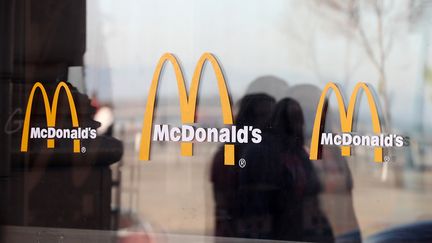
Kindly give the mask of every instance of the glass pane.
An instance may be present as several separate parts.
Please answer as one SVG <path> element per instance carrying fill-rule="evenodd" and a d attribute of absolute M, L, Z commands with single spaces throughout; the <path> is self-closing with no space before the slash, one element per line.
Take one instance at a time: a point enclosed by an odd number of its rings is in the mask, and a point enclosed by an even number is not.
<path fill-rule="evenodd" d="M 187 1 L 38 0 L 5 0 L 0 3 L 0 132 L 0 242 L 266 242 L 432 242 L 432 209 L 428 203 L 432 198 L 430 150 L 432 75 L 430 41 L 431 5 L 428 1 L 348 0 Z"/>

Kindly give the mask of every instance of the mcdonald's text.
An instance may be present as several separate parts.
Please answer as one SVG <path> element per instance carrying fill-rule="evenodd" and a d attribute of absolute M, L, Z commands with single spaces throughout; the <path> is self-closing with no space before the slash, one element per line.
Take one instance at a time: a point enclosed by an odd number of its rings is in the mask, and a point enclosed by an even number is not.
<path fill-rule="evenodd" d="M 171 63 L 174 70 L 177 83 L 178 92 L 180 103 L 181 120 L 183 124 L 194 124 L 197 104 L 197 97 L 203 69 L 206 62 L 210 63 L 215 75 L 218 87 L 223 121 L 224 125 L 233 125 L 233 116 L 230 99 L 222 70 L 216 58 L 210 53 L 204 53 L 197 62 L 191 81 L 189 92 L 186 91 L 184 76 L 179 63 L 175 56 L 170 53 L 165 53 L 159 60 L 155 69 L 148 96 L 141 134 L 141 141 L 139 155 L 139 160 L 150 160 L 150 155 L 151 137 L 153 126 L 153 116 L 157 92 L 160 79 L 163 68 L 166 63 Z M 234 144 L 224 144 L 224 165 L 235 165 L 234 150 Z M 192 156 L 193 152 L 193 143 L 181 141 L 181 156 Z"/>
<path fill-rule="evenodd" d="M 21 144 L 21 152 L 28 152 L 28 142 L 29 136 L 44 138 L 46 134 L 47 142 L 47 148 L 51 149 L 55 147 L 55 138 L 61 137 L 59 135 L 62 137 L 69 135 L 73 141 L 73 153 L 80 153 L 80 140 L 82 137 L 82 130 L 79 126 L 78 115 L 72 93 L 68 86 L 65 82 L 59 82 L 55 90 L 51 105 L 49 100 L 48 95 L 42 83 L 36 82 L 32 88 L 28 100 L 23 126 Z M 46 123 L 48 128 L 47 130 L 34 128 L 30 135 L 30 121 L 32 110 L 32 106 L 35 94 L 38 90 L 41 93 L 43 100 L 46 116 Z M 70 132 L 67 132 L 62 129 L 60 130 L 55 130 L 57 110 L 60 93 L 63 90 L 66 95 L 69 105 L 73 129 L 70 129 Z M 75 134 L 72 130 L 76 130 L 76 137 L 72 135 Z M 95 132 L 89 132 L 92 134 Z M 53 135 L 52 137 L 47 135 Z"/>
<path fill-rule="evenodd" d="M 254 143 L 260 143 L 262 140 L 261 130 L 257 128 L 253 128 L 252 126 L 245 126 L 242 128 L 238 128 L 235 126 L 231 126 L 231 128 L 223 128 L 219 129 L 215 128 L 196 128 L 192 126 L 188 125 L 183 125 L 180 127 L 171 127 L 165 124 L 163 125 L 154 125 L 153 141 L 160 141 L 189 142 L 193 141 L 202 142 L 206 141 L 209 142 L 237 143 L 248 143 L 250 139 Z"/>
<path fill-rule="evenodd" d="M 351 156 L 351 146 L 370 146 L 374 147 L 374 158 L 375 162 L 384 162 L 383 147 L 391 147 L 395 146 L 399 147 L 409 144 L 409 140 L 399 135 L 390 134 L 385 136 L 382 132 L 382 123 L 379 114 L 379 106 L 374 94 L 373 89 L 370 85 L 362 82 L 357 83 L 349 99 L 348 107 L 345 106 L 345 102 L 340 89 L 337 84 L 330 82 L 324 88 L 321 94 L 316 111 L 315 119 L 312 133 L 309 159 L 314 160 L 321 159 L 323 145 L 336 145 L 341 146 L 341 152 L 342 156 Z M 368 102 L 374 136 L 366 136 L 352 135 L 356 104 L 357 104 L 360 91 L 364 93 Z M 338 104 L 340 125 L 342 135 L 335 135 L 323 132 L 328 102 L 328 98 L 330 91 L 334 92 Z"/>
<path fill-rule="evenodd" d="M 58 128 L 58 129 L 50 127 L 48 128 L 32 127 L 30 133 L 30 138 L 33 139 L 37 138 L 50 139 L 95 139 L 97 135 L 97 133 L 96 129 L 89 127 L 85 128 L 77 127 L 79 128 L 69 129 L 62 129 Z"/>
<path fill-rule="evenodd" d="M 385 135 L 386 134 L 374 135 L 356 135 L 349 133 L 336 134 L 330 133 L 322 133 L 321 138 L 321 145 L 326 145 L 349 146 L 361 146 L 384 147 L 401 147 L 409 145 L 409 138 L 399 135 L 395 134 L 391 134 Z"/>

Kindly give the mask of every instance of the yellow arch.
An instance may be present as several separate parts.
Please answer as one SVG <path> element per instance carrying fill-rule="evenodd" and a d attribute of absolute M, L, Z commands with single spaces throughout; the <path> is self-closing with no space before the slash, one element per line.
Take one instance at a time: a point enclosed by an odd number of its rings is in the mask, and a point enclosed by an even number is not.
<path fill-rule="evenodd" d="M 209 53 L 204 53 L 200 58 L 196 66 L 192 79 L 189 95 L 187 94 L 183 74 L 179 64 L 175 56 L 170 53 L 165 53 L 160 59 L 155 70 L 149 92 L 144 117 L 139 155 L 140 160 L 149 160 L 150 155 L 151 137 L 155 102 L 159 80 L 163 67 L 166 62 L 170 62 L 173 66 L 177 82 L 180 105 L 182 123 L 194 123 L 195 121 L 196 104 L 198 91 L 203 67 L 206 61 L 210 62 L 216 76 L 218 86 L 224 124 L 233 124 L 231 105 L 223 73 L 215 57 Z M 225 147 L 225 165 L 234 165 L 234 145 L 227 145 Z M 181 145 L 181 154 L 184 156 L 191 156 L 193 152 L 193 143 L 182 142 Z"/>
<path fill-rule="evenodd" d="M 60 92 L 63 88 L 66 93 L 68 99 L 72 120 L 72 127 L 78 127 L 79 125 L 78 118 L 75 103 L 72 94 L 69 88 L 65 82 L 61 82 L 57 85 L 53 99 L 52 106 L 51 108 L 47 93 L 44 87 L 40 82 L 36 82 L 32 88 L 27 104 L 23 127 L 21 145 L 21 151 L 24 152 L 28 151 L 28 142 L 30 122 L 32 106 L 35 93 L 39 89 L 42 95 L 46 113 L 47 127 L 55 127 L 56 122 L 56 118 L 58 103 Z M 80 153 L 80 142 L 77 138 L 73 142 L 73 153 Z M 47 139 L 47 148 L 54 148 L 55 146 L 54 139 Z"/>
<path fill-rule="evenodd" d="M 353 119 L 357 97 L 358 93 L 363 90 L 367 97 L 369 108 L 370 108 L 373 131 L 377 134 L 381 133 L 381 125 L 375 100 L 371 91 L 367 84 L 361 82 L 356 85 L 349 100 L 348 109 L 346 110 L 343 97 L 338 86 L 331 82 L 327 84 L 322 92 L 317 108 L 313 129 L 310 150 L 310 159 L 315 160 L 320 159 L 319 149 L 321 146 L 319 143 L 319 139 L 323 129 L 323 110 L 327 100 L 327 96 L 330 90 L 333 90 L 336 96 L 338 103 L 340 120 L 341 122 L 341 128 L 342 132 L 347 133 L 352 132 Z M 383 147 L 378 147 L 374 149 L 374 160 L 377 162 L 383 162 Z M 343 156 L 351 156 L 351 148 L 348 146 L 341 146 L 341 151 Z"/>

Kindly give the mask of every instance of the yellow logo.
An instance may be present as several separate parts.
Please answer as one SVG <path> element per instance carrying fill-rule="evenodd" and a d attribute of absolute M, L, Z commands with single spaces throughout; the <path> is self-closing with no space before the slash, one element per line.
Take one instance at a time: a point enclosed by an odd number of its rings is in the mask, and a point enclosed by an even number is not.
<path fill-rule="evenodd" d="M 51 128 L 55 127 L 56 123 L 56 118 L 58 102 L 59 96 L 62 89 L 64 90 L 67 96 L 69 104 L 72 121 L 72 127 L 78 128 L 79 124 L 78 119 L 76 108 L 71 91 L 65 82 L 61 82 L 57 85 L 52 102 L 52 107 L 50 104 L 47 93 L 43 85 L 39 81 L 32 87 L 26 109 L 22 133 L 21 148 L 21 152 L 27 152 L 28 148 L 28 144 L 30 125 L 30 120 L 32 107 L 34 96 L 37 90 L 41 90 L 40 91 L 42 95 L 46 113 L 47 128 Z M 73 139 L 73 153 L 80 153 L 80 139 Z M 47 148 L 55 148 L 55 142 L 53 138 L 47 138 Z"/>
<path fill-rule="evenodd" d="M 199 60 L 194 71 L 192 78 L 191 86 L 188 94 L 186 90 L 183 73 L 177 60 L 174 55 L 167 53 L 160 58 L 154 73 L 147 101 L 142 130 L 141 141 L 139 156 L 139 160 L 149 160 L 149 155 L 150 151 L 153 116 L 156 96 L 158 85 L 163 67 L 166 62 L 170 62 L 174 68 L 177 84 L 180 104 L 181 118 L 182 124 L 190 124 L 195 123 L 195 118 L 197 99 L 197 95 L 202 72 L 204 64 L 208 61 L 211 65 L 215 74 L 217 81 L 224 124 L 229 125 L 233 124 L 232 110 L 225 80 L 220 65 L 214 56 L 209 53 L 204 53 Z M 230 144 L 225 144 L 224 147 L 225 165 L 234 165 L 234 145 Z M 193 152 L 193 144 L 190 142 L 181 142 L 181 156 L 192 156 Z"/>
<path fill-rule="evenodd" d="M 362 89 L 366 95 L 371 114 L 372 125 L 374 133 L 379 134 L 381 133 L 381 125 L 376 103 L 370 88 L 366 83 L 358 83 L 355 87 L 348 104 L 348 108 L 346 111 L 344 100 L 340 91 L 337 85 L 333 83 L 328 83 L 322 92 L 317 108 L 313 129 L 310 150 L 310 160 L 316 160 L 321 158 L 321 152 L 320 152 L 322 144 L 319 144 L 324 125 L 323 113 L 327 103 L 327 96 L 330 90 L 333 90 L 336 96 L 338 104 L 342 133 L 348 133 L 352 132 L 352 128 L 355 109 L 358 94 Z M 374 147 L 374 160 L 377 162 L 383 162 L 383 147 Z M 351 146 L 341 146 L 341 150 L 342 156 L 351 156 Z"/>

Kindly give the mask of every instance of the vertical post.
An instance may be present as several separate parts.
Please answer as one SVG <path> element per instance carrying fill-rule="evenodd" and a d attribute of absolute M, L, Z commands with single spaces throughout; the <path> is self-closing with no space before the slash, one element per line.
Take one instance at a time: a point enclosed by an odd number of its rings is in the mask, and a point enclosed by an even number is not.
<path fill-rule="evenodd" d="M 0 177 L 8 176 L 10 173 L 10 157 L 11 137 L 6 128 L 9 116 L 11 113 L 11 83 L 13 68 L 13 53 L 14 45 L 13 41 L 14 31 L 14 0 L 8 1 L 0 1 L 0 33 L 2 33 L 2 37 L 0 39 L 0 114 L 3 114 L 0 117 Z"/>

